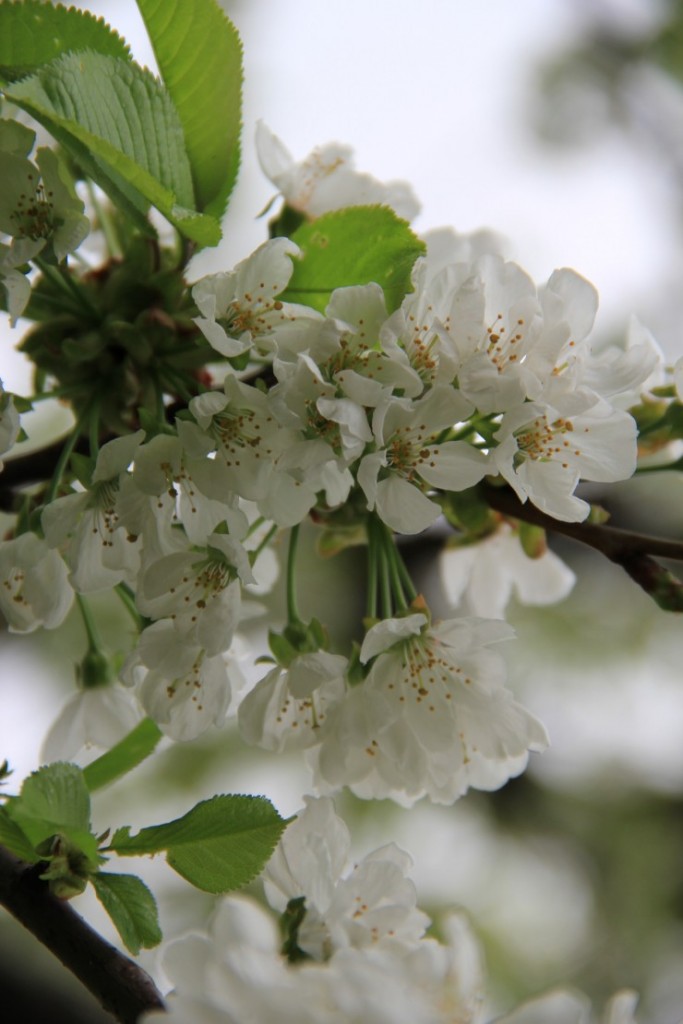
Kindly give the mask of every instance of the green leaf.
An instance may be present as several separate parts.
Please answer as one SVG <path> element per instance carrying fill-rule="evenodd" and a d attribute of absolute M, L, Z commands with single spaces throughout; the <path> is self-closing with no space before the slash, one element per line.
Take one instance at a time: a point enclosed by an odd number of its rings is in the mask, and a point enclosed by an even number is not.
<path fill-rule="evenodd" d="M 99 872 L 89 876 L 98 898 L 113 921 L 125 946 L 133 955 L 137 955 L 141 948 L 150 948 L 157 945 L 163 937 L 159 926 L 156 902 L 152 893 L 139 877 L 133 875 Z"/>
<path fill-rule="evenodd" d="M 215 218 L 195 212 L 191 172 L 178 115 L 166 90 L 149 72 L 125 61 L 90 52 L 64 56 L 5 91 L 6 97 L 34 117 L 75 157 L 84 172 L 95 180 L 135 223 L 150 230 L 145 219 L 149 204 L 153 205 L 184 235 L 202 245 L 215 245 L 220 238 L 220 226 Z"/>
<path fill-rule="evenodd" d="M 411 230 L 408 224 L 386 206 L 349 207 L 327 214 L 297 229 L 291 237 L 302 250 L 303 258 L 294 262 L 294 271 L 287 290 L 280 296 L 283 300 L 304 303 L 323 312 L 334 288 L 375 282 L 383 288 L 389 313 L 397 308 L 412 287 L 410 277 L 414 261 L 425 252 L 425 245 Z"/>
<path fill-rule="evenodd" d="M 150 854 L 166 850 L 168 863 L 183 877 L 198 888 L 211 893 L 225 892 L 243 886 L 260 872 L 273 850 L 286 824 L 267 798 L 241 795 L 221 795 L 200 803 L 184 816 L 169 823 L 148 827 L 131 837 L 129 827 L 117 830 L 109 848 L 121 856 Z"/>
<path fill-rule="evenodd" d="M 161 76 L 176 106 L 184 131 L 186 147 L 191 166 L 198 209 L 221 217 L 237 177 L 241 120 L 242 48 L 237 31 L 214 0 L 136 0 L 150 37 Z"/>
<path fill-rule="evenodd" d="M 142 721 L 126 736 L 106 753 L 94 761 L 83 770 L 85 782 L 90 792 L 97 790 L 129 772 L 150 755 L 163 735 L 157 725 L 151 719 L 147 718 Z"/>
<path fill-rule="evenodd" d="M 90 831 L 90 801 L 82 770 L 73 763 L 56 762 L 40 768 L 24 781 L 19 798 L 11 803 L 8 809 L 11 816 L 27 834 L 32 842 L 36 844 L 56 833 L 65 833 L 83 839 Z"/>
<path fill-rule="evenodd" d="M 29 839 L 20 827 L 9 815 L 4 807 L 0 807 L 0 844 L 25 861 L 32 863 L 38 862 L 40 858 Z"/>
<path fill-rule="evenodd" d="M 23 3 L 0 2 L 0 75 L 6 82 L 23 77 L 69 51 L 89 49 L 109 56 L 130 59 L 130 52 L 127 44 L 104 20 L 86 12 L 58 5 L 47 4 L 42 0 L 24 0 Z"/>

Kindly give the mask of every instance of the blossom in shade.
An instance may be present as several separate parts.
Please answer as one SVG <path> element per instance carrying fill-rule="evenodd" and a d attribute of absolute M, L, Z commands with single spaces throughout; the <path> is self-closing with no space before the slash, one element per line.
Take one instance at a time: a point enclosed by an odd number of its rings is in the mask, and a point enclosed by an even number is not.
<path fill-rule="evenodd" d="M 2 381 L 0 381 L 0 471 L 3 467 L 1 456 L 8 452 L 14 445 L 20 433 L 20 419 L 12 395 L 4 391 Z"/>
<path fill-rule="evenodd" d="M 121 673 L 123 683 L 136 686 L 136 693 L 146 712 L 168 736 L 176 740 L 193 740 L 211 726 L 223 724 L 231 700 L 233 687 L 243 683 L 239 666 L 231 664 L 230 658 L 220 654 L 211 656 L 202 647 L 184 642 L 170 619 L 163 619 L 146 628 L 140 636 L 137 647 L 128 658 Z"/>
<path fill-rule="evenodd" d="M 477 616 L 504 619 L 507 603 L 514 594 L 524 605 L 547 605 L 560 601 L 571 591 L 576 578 L 574 572 L 548 547 L 538 557 L 530 558 L 525 552 L 520 541 L 519 532 L 509 523 L 501 522 L 497 529 L 482 539 L 469 543 L 444 548 L 439 559 L 441 581 L 448 602 L 454 607 L 462 600 L 468 611 Z"/>
<path fill-rule="evenodd" d="M 69 698 L 49 730 L 42 747 L 41 755 L 45 763 L 60 760 L 75 760 L 84 752 L 107 751 L 118 742 L 139 723 L 142 717 L 140 706 L 132 693 L 118 683 L 79 690 Z"/>
<path fill-rule="evenodd" d="M 56 628 L 63 622 L 73 603 L 74 593 L 68 578 L 68 569 L 59 553 L 49 548 L 45 541 L 34 533 L 28 532 L 10 540 L 0 543 L 0 608 L 11 632 L 28 633 L 42 626 L 49 629 Z"/>

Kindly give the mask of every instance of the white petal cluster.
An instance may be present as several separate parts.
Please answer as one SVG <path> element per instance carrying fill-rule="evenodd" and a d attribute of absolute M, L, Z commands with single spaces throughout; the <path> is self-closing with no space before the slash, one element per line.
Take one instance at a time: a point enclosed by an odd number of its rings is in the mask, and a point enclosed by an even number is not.
<path fill-rule="evenodd" d="M 275 1020 L 291 1024 L 483 1024 L 490 1019 L 483 1009 L 483 983 L 479 952 L 463 915 L 453 913 L 441 924 L 445 942 L 422 937 L 407 948 L 341 948 L 326 960 L 289 963 L 280 954 L 281 939 L 274 920 L 258 903 L 243 897 L 227 897 L 218 905 L 207 932 L 193 932 L 166 945 L 163 966 L 173 985 L 165 1011 L 147 1013 L 140 1019 L 145 1024 L 157 1024 L 165 1019 L 170 1024 L 240 1024 L 270 1024 Z M 588 1000 L 576 991 L 556 990 L 524 1004 L 502 1018 L 496 1018 L 495 1024 L 597 1024 Z M 608 1003 L 600 1024 L 635 1024 L 636 995 L 627 990 L 617 993 Z"/>
<path fill-rule="evenodd" d="M 655 372 L 659 357 L 643 332 L 632 331 L 628 350 L 593 353 L 590 337 L 598 299 L 592 286 L 572 270 L 558 270 L 541 288 L 485 234 L 467 237 L 444 231 L 429 236 L 427 254 L 414 265 L 411 291 L 392 313 L 376 283 L 332 290 L 325 312 L 283 301 L 300 249 L 287 238 L 272 238 L 232 270 L 204 278 L 193 287 L 199 329 L 220 357 L 231 361 L 222 388 L 202 390 L 172 426 L 147 439 L 142 430 L 109 442 L 100 449 L 89 483 L 50 502 L 41 516 L 49 558 L 17 573 L 7 548 L 4 599 L 12 627 L 25 630 L 59 621 L 73 589 L 84 594 L 123 585 L 146 625 L 122 672 L 146 710 L 171 738 L 190 739 L 223 722 L 242 681 L 230 650 L 254 604 L 243 598 L 259 585 L 253 562 L 267 533 L 337 516 L 363 535 L 372 520 L 388 534 L 416 534 L 436 523 L 445 501 L 496 475 L 525 500 L 559 520 L 582 520 L 590 507 L 575 491 L 581 481 L 610 482 L 629 476 L 636 463 L 636 425 L 622 405 Z M 471 608 L 483 617 L 434 624 L 404 599 L 369 631 L 360 654 L 366 677 L 350 686 L 348 657 L 306 643 L 262 676 L 240 704 L 239 723 L 243 738 L 271 750 L 305 749 L 322 792 L 349 785 L 361 796 L 387 796 L 408 804 L 424 796 L 450 803 L 470 787 L 495 788 L 524 768 L 530 752 L 548 743 L 543 727 L 514 700 L 504 684 L 503 662 L 491 646 L 509 634 L 496 622 L 512 589 L 527 601 L 559 600 L 572 578 L 549 554 L 530 562 L 521 552 L 514 527 L 504 525 L 487 540 L 450 552 L 449 590 L 454 603 L 468 585 Z M 391 201 L 350 168 L 348 153 L 325 151 L 297 166 L 274 137 L 261 128 L 261 158 L 289 204 L 308 216 L 318 215 L 332 195 L 349 204 L 349 189 L 359 189 L 357 201 Z M 48 597 L 34 593 L 39 572 L 64 580 Z"/>
<path fill-rule="evenodd" d="M 306 808 L 286 831 L 265 872 L 266 891 L 272 906 L 283 912 L 291 899 L 305 898 L 305 916 L 296 933 L 298 963 L 285 960 L 280 951 L 282 942 L 272 918 L 256 902 L 237 897 L 224 899 L 216 911 L 208 933 L 193 933 L 168 945 L 163 965 L 175 988 L 168 1000 L 168 1019 L 173 1022 L 193 1020 L 196 1024 L 245 1021 L 264 1024 L 273 1020 L 333 1024 L 446 1024 L 475 1022 L 481 1001 L 482 979 L 479 951 L 463 915 L 452 913 L 443 923 L 444 944 L 424 936 L 430 919 L 417 909 L 414 885 L 406 876 L 411 858 L 392 844 L 374 851 L 345 873 L 350 843 L 348 831 L 329 801 L 308 799 Z M 142 1019 L 150 1022 L 157 1019 L 152 1013 Z"/>
<path fill-rule="evenodd" d="M 140 564 L 139 546 L 122 521 L 120 504 L 122 479 L 144 437 L 143 430 L 118 438 L 103 446 L 98 455 L 90 489 L 77 491 L 55 500 L 45 507 L 42 516 L 42 525 L 48 545 L 52 548 L 61 548 L 71 572 L 71 584 L 79 593 L 88 593 L 111 588 L 121 582 L 135 583 Z"/>
<path fill-rule="evenodd" d="M 320 650 L 300 654 L 287 666 L 276 666 L 263 677 L 241 702 L 238 713 L 239 730 L 247 742 L 269 750 L 300 749 L 316 746 L 324 733 L 330 710 L 341 703 L 346 693 L 345 679 L 348 663 L 346 657 Z"/>
<path fill-rule="evenodd" d="M 305 918 L 298 931 L 297 944 L 307 954 L 317 960 L 327 959 L 338 950 L 346 948 L 408 950 L 420 942 L 430 921 L 416 906 L 417 895 L 414 885 L 405 875 L 413 863 L 408 855 L 392 843 L 374 851 L 347 871 L 351 840 L 344 822 L 336 814 L 330 798 L 313 799 L 307 796 L 305 809 L 287 830 L 264 871 L 265 891 L 271 906 L 283 913 L 290 900 L 305 897 Z"/>
<path fill-rule="evenodd" d="M 525 768 L 529 751 L 542 751 L 549 740 L 542 723 L 515 701 L 505 686 L 505 661 L 490 646 L 514 634 L 504 622 L 481 619 L 452 619 L 430 626 L 424 613 L 415 613 L 399 619 L 385 620 L 370 629 L 361 648 L 360 661 L 373 663 L 363 684 L 352 688 L 345 703 L 333 714 L 314 760 L 316 782 L 322 789 L 347 785 L 362 798 L 391 798 L 407 806 L 427 794 L 433 802 L 452 803 L 470 787 L 487 790 L 496 789 Z"/>

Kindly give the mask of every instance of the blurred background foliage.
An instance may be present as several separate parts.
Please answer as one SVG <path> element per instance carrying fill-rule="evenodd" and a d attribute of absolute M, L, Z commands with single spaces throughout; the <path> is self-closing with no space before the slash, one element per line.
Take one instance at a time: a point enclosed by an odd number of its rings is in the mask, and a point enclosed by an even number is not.
<path fill-rule="evenodd" d="M 601 1003 L 619 986 L 640 990 L 642 1024 L 676 1024 L 683 1016 L 683 644 L 680 619 L 661 612 L 615 567 L 570 542 L 550 540 L 579 576 L 574 593 L 560 605 L 540 610 L 513 605 L 509 615 L 520 637 L 507 650 L 513 690 L 548 725 L 553 745 L 524 775 L 493 794 L 472 793 L 451 808 L 420 804 L 411 810 L 339 796 L 337 807 L 351 825 L 358 856 L 392 838 L 413 854 L 420 904 L 436 919 L 454 905 L 467 909 L 483 947 L 491 978 L 491 1010 L 497 1011 L 556 984 L 571 983 Z M 560 5 L 575 16 L 567 48 L 546 52 L 533 71 L 521 135 L 534 127 L 533 149 L 591 147 L 615 131 L 636 152 L 645 149 L 667 179 L 678 208 L 670 211 L 683 255 L 683 2 L 575 1 Z M 150 805 L 157 821 L 182 812 L 197 799 L 218 792 L 263 792 L 286 814 L 295 812 L 310 784 L 303 760 L 248 750 L 231 727 L 189 745 L 170 746 L 95 801 L 95 826 L 148 823 Z M 2 705 L 22 705 L 29 771 L 42 734 L 73 689 L 73 667 L 85 649 L 82 627 L 75 612 L 63 631 L 24 638 L 2 635 Z M 27 977 L 21 1014 L 5 1020 L 106 1021 L 93 1004 L 81 1003 L 76 985 L 6 916 L 0 917 L 0 991 L 8 995 Z M 358 635 L 363 603 L 363 552 L 353 549 L 326 563 L 314 557 L 315 529 L 310 528 L 300 582 L 302 611 L 326 621 L 338 646 Z M 638 478 L 594 497 L 612 509 L 614 524 L 682 538 L 683 485 L 676 475 Z M 161 863 L 149 861 L 141 872 L 158 895 L 164 932 L 169 937 L 202 922 L 212 900 L 186 886 Z M 448 614 L 437 573 L 440 537 L 428 535 L 406 546 L 411 567 L 437 613 Z M 667 278 L 649 297 L 672 351 L 683 352 L 679 328 L 683 293 Z M 126 652 L 133 640 L 124 610 L 105 596 L 96 605 L 110 650 Z M 113 941 L 109 921 L 88 893 L 76 901 L 77 908 Z M 285 607 L 280 585 L 264 602 L 277 621 Z M 263 644 L 264 619 L 256 619 L 249 639 L 255 648 Z M 143 966 L 159 971 L 154 952 L 142 954 Z M 5 714 L 0 735 L 11 746 L 6 724 L 21 720 Z"/>

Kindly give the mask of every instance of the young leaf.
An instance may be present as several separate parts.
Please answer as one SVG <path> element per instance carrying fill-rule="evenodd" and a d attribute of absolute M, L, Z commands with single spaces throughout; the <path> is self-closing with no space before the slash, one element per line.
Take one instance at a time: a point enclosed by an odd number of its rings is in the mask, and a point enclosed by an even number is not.
<path fill-rule="evenodd" d="M 375 282 L 383 288 L 389 313 L 397 308 L 411 287 L 410 273 L 415 260 L 425 252 L 425 245 L 391 209 L 380 206 L 348 207 L 331 213 L 303 225 L 292 234 L 291 238 L 302 249 L 303 259 L 294 261 L 294 271 L 287 289 L 281 297 L 284 301 L 301 302 L 324 312 L 333 288 Z"/>
<path fill-rule="evenodd" d="M 166 850 L 168 863 L 183 877 L 198 888 L 211 893 L 225 892 L 244 885 L 258 874 L 270 856 L 286 824 L 267 798 L 241 795 L 222 795 L 199 803 L 184 816 L 169 823 L 148 827 L 131 837 L 129 827 L 116 830 L 109 848 L 121 856 L 150 854 Z"/>
<path fill-rule="evenodd" d="M 143 226 L 149 204 L 154 205 L 184 235 L 202 245 L 216 244 L 220 237 L 220 227 L 216 219 L 195 212 L 191 172 L 178 115 L 166 90 L 148 71 L 125 61 L 90 52 L 83 52 L 62 57 L 6 90 L 6 97 L 34 117 L 73 155 L 83 168 L 138 225 Z"/>
<path fill-rule="evenodd" d="M 57 832 L 67 832 L 83 838 L 90 831 L 90 801 L 82 770 L 73 763 L 57 762 L 42 767 L 27 778 L 22 785 L 20 797 L 9 806 L 9 812 L 33 842 L 37 843 Z"/>
<path fill-rule="evenodd" d="M 157 725 L 150 718 L 145 718 L 133 730 L 111 749 L 83 769 L 85 782 L 90 792 L 101 788 L 132 770 L 153 752 L 162 735 Z"/>
<path fill-rule="evenodd" d="M 66 52 L 87 49 L 114 57 L 130 59 L 128 44 L 103 20 L 88 12 L 46 3 L 42 0 L 24 0 L 24 3 L 8 2 L 0 3 L 0 77 L 6 81 L 22 78 Z"/>
<path fill-rule="evenodd" d="M 98 898 L 114 923 L 125 946 L 133 955 L 137 955 L 141 948 L 150 948 L 155 946 L 162 940 L 162 934 L 159 926 L 156 902 L 152 893 L 139 877 L 131 875 L 101 872 L 89 876 Z"/>
<path fill-rule="evenodd" d="M 34 863 L 41 860 L 29 839 L 17 823 L 12 820 L 5 808 L 0 806 L 0 845 L 5 847 L 21 859 L 30 863 Z"/>
<path fill-rule="evenodd" d="M 177 109 L 184 131 L 186 147 L 191 166 L 198 209 L 220 217 L 224 211 L 236 178 L 239 162 L 239 141 L 241 125 L 242 49 L 237 31 L 214 0 L 136 0 L 150 37 L 161 76 Z"/>

